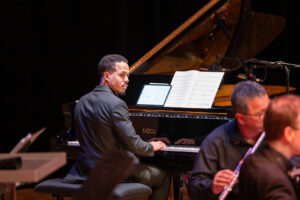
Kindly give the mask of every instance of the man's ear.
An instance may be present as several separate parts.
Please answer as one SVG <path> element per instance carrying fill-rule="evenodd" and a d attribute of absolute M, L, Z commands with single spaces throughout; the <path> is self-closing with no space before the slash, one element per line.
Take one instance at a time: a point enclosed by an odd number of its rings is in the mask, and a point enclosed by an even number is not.
<path fill-rule="evenodd" d="M 283 137 L 284 135 L 284 140 L 288 142 L 289 144 L 294 138 L 294 133 L 293 129 L 289 126 L 288 126 L 284 128 Z"/>
<path fill-rule="evenodd" d="M 239 123 L 240 124 L 244 125 L 246 121 L 245 118 L 245 116 L 244 115 L 240 113 L 236 113 L 235 116 L 236 119 Z"/>
<path fill-rule="evenodd" d="M 103 75 L 104 80 L 107 81 L 108 81 L 110 74 L 109 72 L 104 72 Z"/>

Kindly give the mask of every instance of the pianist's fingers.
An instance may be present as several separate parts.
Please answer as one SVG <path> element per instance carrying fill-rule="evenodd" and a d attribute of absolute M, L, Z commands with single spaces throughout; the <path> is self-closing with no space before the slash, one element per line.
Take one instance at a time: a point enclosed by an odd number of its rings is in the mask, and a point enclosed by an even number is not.
<path fill-rule="evenodd" d="M 153 142 L 149 142 L 153 145 L 154 151 L 157 151 L 161 149 L 166 147 L 166 144 L 160 141 L 151 141 Z"/>
<path fill-rule="evenodd" d="M 177 144 L 185 144 L 194 145 L 195 144 L 195 140 L 194 139 L 182 138 L 178 140 L 174 143 Z"/>
<path fill-rule="evenodd" d="M 166 144 L 170 144 L 171 143 L 167 137 L 154 137 L 150 139 L 149 142 L 154 141 L 161 141 L 165 143 Z"/>

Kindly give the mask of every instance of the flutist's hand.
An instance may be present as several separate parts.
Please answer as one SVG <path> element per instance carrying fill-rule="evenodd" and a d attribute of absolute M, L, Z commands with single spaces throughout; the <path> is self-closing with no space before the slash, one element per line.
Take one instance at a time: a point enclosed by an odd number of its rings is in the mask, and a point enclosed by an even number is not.
<path fill-rule="evenodd" d="M 224 169 L 226 170 L 221 170 L 216 173 L 214 177 L 212 186 L 212 190 L 214 194 L 219 194 L 223 191 L 224 187 L 233 181 L 235 174 L 234 176 L 234 172 L 228 169 Z"/>

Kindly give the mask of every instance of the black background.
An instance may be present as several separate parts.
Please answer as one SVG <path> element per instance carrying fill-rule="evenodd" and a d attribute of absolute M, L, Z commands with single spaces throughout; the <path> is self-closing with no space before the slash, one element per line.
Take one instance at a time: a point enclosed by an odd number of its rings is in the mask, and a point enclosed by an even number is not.
<path fill-rule="evenodd" d="M 47 131 L 41 135 L 31 148 L 32 151 L 47 151 L 50 147 L 50 142 L 63 128 L 64 119 L 61 109 L 61 104 L 74 101 L 92 89 L 98 83 L 97 70 L 97 63 L 102 56 L 112 53 L 120 53 L 129 59 L 129 64 L 133 64 L 137 60 L 197 11 L 206 2 L 197 0 L 124 0 L 120 1 L 110 0 L 66 0 L 62 1 L 46 0 L 41 1 L 31 0 L 1 0 L 1 63 L 1 97 L 2 101 L 1 140 L 1 152 L 7 152 L 23 137 L 29 132 L 34 132 L 43 127 L 47 126 Z M 296 1 L 274 0 L 261 1 L 257 0 L 252 2 L 252 9 L 282 16 L 286 19 L 285 29 L 271 45 L 264 49 L 256 58 L 271 61 L 281 60 L 290 63 L 300 63 L 299 50 L 300 23 L 299 12 Z M 269 70 L 267 83 L 285 85 L 285 73 L 280 69 Z M 291 74 L 291 85 L 298 88 L 297 77 L 300 69 L 292 69 Z"/>

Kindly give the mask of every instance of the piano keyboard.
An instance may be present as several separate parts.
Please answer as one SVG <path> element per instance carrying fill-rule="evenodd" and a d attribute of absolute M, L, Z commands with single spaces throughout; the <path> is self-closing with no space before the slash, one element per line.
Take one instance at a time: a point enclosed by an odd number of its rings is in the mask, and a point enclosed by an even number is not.
<path fill-rule="evenodd" d="M 167 147 L 165 148 L 160 150 L 160 151 L 175 152 L 179 152 L 194 153 L 198 153 L 200 149 L 200 147 L 196 146 L 179 145 L 178 145 L 167 145 Z"/>
<path fill-rule="evenodd" d="M 179 152 L 194 153 L 198 153 L 200 149 L 200 147 L 196 146 L 179 145 L 167 145 L 167 147 L 165 148 L 160 150 L 160 151 L 173 152 Z M 80 146 L 79 141 L 77 140 L 73 141 L 68 141 L 68 146 Z"/>

